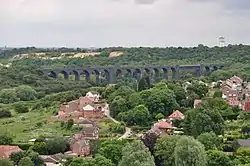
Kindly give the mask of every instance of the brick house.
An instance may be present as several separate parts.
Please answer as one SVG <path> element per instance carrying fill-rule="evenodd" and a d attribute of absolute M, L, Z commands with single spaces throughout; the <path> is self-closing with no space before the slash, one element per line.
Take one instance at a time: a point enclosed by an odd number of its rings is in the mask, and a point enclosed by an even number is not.
<path fill-rule="evenodd" d="M 12 153 L 22 152 L 22 150 L 17 146 L 2 145 L 0 145 L 0 158 L 9 158 Z"/>
<path fill-rule="evenodd" d="M 175 111 L 168 117 L 170 121 L 174 120 L 175 119 L 183 119 L 186 117 L 179 111 L 177 110 Z"/>
<path fill-rule="evenodd" d="M 158 129 L 157 130 L 159 129 L 161 132 L 169 134 L 172 132 L 173 128 L 172 124 L 167 122 L 165 119 L 161 119 L 163 120 L 158 120 L 158 122 L 157 122 L 153 125 L 152 129 L 154 130 Z"/>
<path fill-rule="evenodd" d="M 72 152 L 73 153 L 78 155 L 79 156 L 89 156 L 91 153 L 90 143 L 89 140 L 82 139 L 80 140 L 75 140 L 70 143 L 70 148 Z"/>
<path fill-rule="evenodd" d="M 94 94 L 90 92 L 88 92 L 85 97 L 80 97 L 79 99 L 71 101 L 70 102 L 61 104 L 58 114 L 58 116 L 52 118 L 55 118 L 53 119 L 65 120 L 65 121 L 69 119 L 77 119 L 81 117 L 92 118 L 103 118 L 104 114 L 102 105 L 99 104 L 99 98 L 100 98 L 99 94 Z"/>
<path fill-rule="evenodd" d="M 81 135 L 82 137 L 88 140 L 95 140 L 99 138 L 99 128 L 95 126 L 91 127 L 86 127 L 82 130 Z"/>

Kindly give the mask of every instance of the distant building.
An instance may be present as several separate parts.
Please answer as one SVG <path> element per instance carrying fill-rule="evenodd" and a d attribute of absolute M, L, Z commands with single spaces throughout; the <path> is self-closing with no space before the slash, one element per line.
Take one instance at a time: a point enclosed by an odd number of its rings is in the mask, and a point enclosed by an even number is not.
<path fill-rule="evenodd" d="M 12 153 L 22 152 L 22 150 L 17 146 L 4 145 L 0 145 L 0 158 L 9 158 Z"/>
<path fill-rule="evenodd" d="M 194 102 L 194 106 L 192 107 L 197 108 L 197 106 L 203 101 L 199 99 L 196 99 Z"/>
<path fill-rule="evenodd" d="M 174 120 L 175 119 L 184 119 L 185 118 L 184 114 L 183 114 L 179 111 L 177 110 L 175 111 L 168 117 L 170 121 Z"/>

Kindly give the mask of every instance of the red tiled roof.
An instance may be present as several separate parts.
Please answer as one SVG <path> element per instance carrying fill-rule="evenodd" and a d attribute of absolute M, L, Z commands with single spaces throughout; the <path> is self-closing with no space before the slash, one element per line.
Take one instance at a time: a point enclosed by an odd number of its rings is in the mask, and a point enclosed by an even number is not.
<path fill-rule="evenodd" d="M 239 106 L 241 103 L 241 101 L 237 100 L 229 100 L 228 103 L 229 105 L 234 106 Z"/>
<path fill-rule="evenodd" d="M 13 153 L 19 152 L 22 151 L 18 146 L 14 146 L 4 145 L 0 145 L 0 158 L 9 158 L 9 156 Z"/>
<path fill-rule="evenodd" d="M 168 118 L 177 118 L 184 119 L 185 116 L 179 111 L 177 110 L 171 114 Z"/>
<path fill-rule="evenodd" d="M 198 106 L 201 102 L 203 100 L 196 99 L 194 102 L 194 107 Z"/>
<path fill-rule="evenodd" d="M 160 129 L 171 129 L 174 127 L 169 123 L 165 121 L 161 120 L 159 122 L 155 123 L 155 126 L 159 128 Z"/>

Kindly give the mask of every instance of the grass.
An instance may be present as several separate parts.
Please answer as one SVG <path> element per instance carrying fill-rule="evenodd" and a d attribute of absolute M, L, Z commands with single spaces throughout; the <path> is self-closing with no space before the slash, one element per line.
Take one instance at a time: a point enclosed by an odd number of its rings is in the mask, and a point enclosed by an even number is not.
<path fill-rule="evenodd" d="M 2 132 L 6 132 L 14 137 L 14 143 L 18 143 L 22 142 L 24 143 L 28 142 L 28 140 L 39 137 L 41 135 L 45 136 L 46 137 L 51 137 L 69 135 L 73 134 L 73 132 L 69 130 L 62 129 L 60 126 L 60 122 L 54 122 L 50 121 L 50 117 L 54 114 L 52 112 L 45 109 L 45 110 L 38 112 L 30 112 L 22 114 L 19 114 L 13 113 L 13 117 L 9 118 L 0 119 L 0 131 Z"/>

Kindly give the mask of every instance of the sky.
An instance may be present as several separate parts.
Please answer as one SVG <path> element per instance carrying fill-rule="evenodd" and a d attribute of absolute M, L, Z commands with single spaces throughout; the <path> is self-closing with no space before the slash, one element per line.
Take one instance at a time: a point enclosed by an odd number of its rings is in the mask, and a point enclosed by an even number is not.
<path fill-rule="evenodd" d="M 21 47 L 31 46 L 40 47 L 104 47 L 119 46 L 132 47 L 145 46 L 156 47 L 179 46 L 194 46 L 201 44 L 211 46 L 218 45 L 218 38 L 224 35 L 227 44 L 250 44 L 250 0 L 0 0 L 0 46 Z"/>

